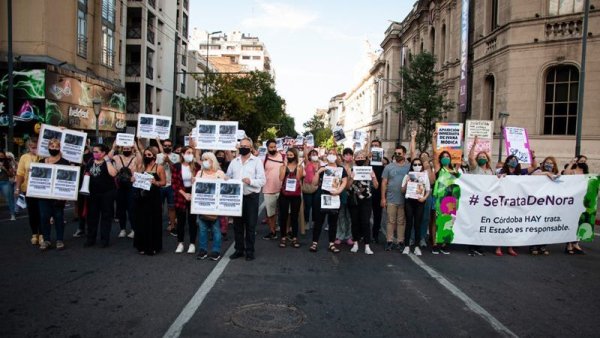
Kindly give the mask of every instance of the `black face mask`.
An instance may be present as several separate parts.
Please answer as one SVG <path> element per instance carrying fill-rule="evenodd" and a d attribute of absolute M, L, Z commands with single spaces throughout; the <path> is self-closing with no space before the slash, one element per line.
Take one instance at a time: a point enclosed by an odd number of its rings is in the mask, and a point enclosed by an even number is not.
<path fill-rule="evenodd" d="M 144 164 L 146 164 L 146 165 L 151 163 L 154 159 L 154 157 L 144 157 L 143 160 Z"/>
<path fill-rule="evenodd" d="M 225 159 L 223 158 L 225 157 L 217 157 L 217 161 L 220 163 L 223 163 Z"/>
<path fill-rule="evenodd" d="M 241 148 L 240 147 L 239 152 L 242 156 L 248 155 L 250 152 L 250 148 Z"/>
<path fill-rule="evenodd" d="M 165 147 L 163 148 L 165 153 L 168 154 L 170 154 L 172 150 L 172 148 L 170 147 Z"/>
<path fill-rule="evenodd" d="M 366 161 L 367 160 L 356 160 L 355 162 L 357 166 L 364 166 L 364 165 Z"/>
<path fill-rule="evenodd" d="M 295 157 L 287 157 L 287 161 L 290 162 L 294 162 L 295 161 Z"/>
<path fill-rule="evenodd" d="M 275 155 L 277 152 L 277 150 L 270 150 L 269 153 L 271 155 Z"/>
<path fill-rule="evenodd" d="M 48 151 L 51 156 L 55 156 L 59 154 L 60 152 L 60 150 L 58 149 L 49 149 Z"/>
<path fill-rule="evenodd" d="M 132 151 L 123 151 L 123 155 L 126 157 L 129 157 L 132 153 Z"/>

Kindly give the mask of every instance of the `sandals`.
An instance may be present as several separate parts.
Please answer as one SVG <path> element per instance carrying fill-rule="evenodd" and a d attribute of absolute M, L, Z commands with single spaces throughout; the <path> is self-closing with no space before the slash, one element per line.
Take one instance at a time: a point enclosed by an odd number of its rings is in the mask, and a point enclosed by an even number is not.
<path fill-rule="evenodd" d="M 339 250 L 334 243 L 330 243 L 329 248 L 328 246 L 328 250 L 332 252 L 333 253 L 338 253 L 340 252 L 340 248 Z"/>
<path fill-rule="evenodd" d="M 298 238 L 293 238 L 291 244 L 292 247 L 295 248 L 300 248 L 300 245 L 297 239 Z"/>
<path fill-rule="evenodd" d="M 317 247 L 318 243 L 316 242 L 312 242 L 311 246 L 309 247 L 309 251 L 313 252 L 317 252 Z"/>
<path fill-rule="evenodd" d="M 280 240 L 279 247 L 282 248 L 286 248 L 287 244 L 286 243 L 286 237 L 282 237 Z"/>

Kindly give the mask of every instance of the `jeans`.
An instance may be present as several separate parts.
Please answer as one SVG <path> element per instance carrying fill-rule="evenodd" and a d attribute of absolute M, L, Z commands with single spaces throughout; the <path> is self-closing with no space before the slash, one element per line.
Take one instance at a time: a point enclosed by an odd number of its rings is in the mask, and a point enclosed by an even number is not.
<path fill-rule="evenodd" d="M 303 196 L 302 196 L 304 204 L 304 217 L 305 223 L 309 224 L 313 202 L 313 198 L 314 200 L 315 193 L 303 193 Z M 314 218 L 313 221 L 314 223 Z"/>
<path fill-rule="evenodd" d="M 40 218 L 39 199 L 32 197 L 26 197 L 26 201 L 29 219 L 29 224 L 33 235 L 37 235 L 40 234 Z"/>
<path fill-rule="evenodd" d="M 56 230 L 56 241 L 64 241 L 64 232 L 65 228 L 64 219 L 64 202 L 45 199 L 40 199 L 39 204 L 41 223 L 41 230 L 45 241 L 51 241 L 51 229 L 50 218 L 52 217 L 54 221 L 54 225 Z"/>
<path fill-rule="evenodd" d="M 406 225 L 405 232 L 404 236 L 407 240 L 411 238 L 411 232 L 414 227 L 414 240 L 415 246 L 418 246 L 421 238 L 421 229 L 422 221 L 424 210 L 425 202 L 420 202 L 414 199 L 406 199 L 405 203 Z"/>
<path fill-rule="evenodd" d="M 114 202 L 115 190 L 111 190 L 103 193 L 93 193 L 88 196 L 88 205 L 87 222 L 88 226 L 87 241 L 90 244 L 94 244 L 96 241 L 98 230 L 98 226 L 100 223 L 100 237 L 103 245 L 109 245 L 110 232 L 114 213 Z"/>
<path fill-rule="evenodd" d="M 342 203 L 339 211 L 338 220 L 337 230 L 335 238 L 342 240 L 346 240 L 352 238 L 351 223 L 351 217 L 349 208 L 348 204 L 344 204 Z"/>
<path fill-rule="evenodd" d="M 236 252 L 246 252 L 246 254 L 254 254 L 255 234 L 258 216 L 259 198 L 259 193 L 252 193 L 243 196 L 242 217 L 234 217 L 235 247 Z"/>
<path fill-rule="evenodd" d="M 135 230 L 134 223 L 134 215 L 133 202 L 134 196 L 133 191 L 133 187 L 119 187 L 116 192 L 117 218 L 119 221 L 120 229 L 125 231 L 127 223 L 127 219 L 129 219 L 130 227 L 133 230 Z"/>
<path fill-rule="evenodd" d="M 279 224 L 280 228 L 281 238 L 285 238 L 287 235 L 287 223 L 288 215 L 291 216 L 290 220 L 292 231 L 292 237 L 297 238 L 298 234 L 298 230 L 299 212 L 301 201 L 301 197 L 299 196 L 290 197 L 280 194 L 279 199 Z M 291 208 L 291 213 L 287 212 Z"/>
<path fill-rule="evenodd" d="M 428 230 L 431 217 L 431 210 L 434 203 L 434 199 L 431 193 L 430 195 L 427 199 L 424 206 L 423 216 L 421 224 L 421 238 L 426 238 Z"/>
<path fill-rule="evenodd" d="M 221 252 L 221 245 L 222 241 L 220 229 L 220 218 L 218 218 L 214 221 L 208 221 L 204 220 L 200 217 L 196 217 L 200 228 L 198 241 L 200 250 L 208 251 L 208 228 L 210 227 L 213 235 L 212 252 Z"/>
<path fill-rule="evenodd" d="M 7 202 L 9 211 L 11 215 L 15 215 L 15 203 L 13 191 L 14 191 L 14 187 L 11 181 L 6 180 L 8 181 L 0 181 L 0 191 L 6 200 Z"/>
<path fill-rule="evenodd" d="M 348 208 L 350 211 L 352 222 L 352 237 L 354 242 L 359 241 L 361 237 L 364 237 L 365 244 L 370 244 L 371 240 L 371 236 L 370 221 L 372 209 L 372 201 L 370 197 L 366 199 L 357 199 L 357 205 L 349 205 Z"/>
<path fill-rule="evenodd" d="M 163 204 L 165 199 L 166 199 L 168 208 L 174 208 L 174 191 L 172 187 L 173 186 L 168 186 L 164 187 L 160 187 L 160 194 L 161 208 Z"/>

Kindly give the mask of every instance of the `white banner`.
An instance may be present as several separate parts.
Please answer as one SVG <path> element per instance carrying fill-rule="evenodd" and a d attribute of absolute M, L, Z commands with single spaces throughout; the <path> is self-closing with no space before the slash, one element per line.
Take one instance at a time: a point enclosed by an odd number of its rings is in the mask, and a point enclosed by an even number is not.
<path fill-rule="evenodd" d="M 79 185 L 79 180 L 80 170 L 79 166 L 71 166 L 40 163 L 31 163 L 30 172 L 28 182 L 27 197 L 32 197 L 63 200 L 77 200 Z"/>
<path fill-rule="evenodd" d="M 59 140 L 62 157 L 70 162 L 81 163 L 86 142 L 87 134 L 83 132 L 67 129 L 65 128 L 42 124 L 40 131 L 40 139 L 38 143 L 38 155 L 44 157 L 49 157 L 50 155 L 48 151 L 48 144 L 50 140 L 55 138 Z"/>
<path fill-rule="evenodd" d="M 192 187 L 191 208 L 191 213 L 195 214 L 225 216 L 234 216 L 238 217 L 242 216 L 243 190 L 243 183 L 239 180 L 230 180 L 199 178 L 197 177 Z"/>
<path fill-rule="evenodd" d="M 170 134 L 170 129 L 172 121 L 172 117 L 168 116 L 157 115 L 143 114 L 138 114 L 137 136 L 141 138 L 147 138 L 154 139 L 157 137 L 162 140 L 168 139 Z"/>
<path fill-rule="evenodd" d="M 351 168 L 354 174 L 354 175 L 353 179 L 359 181 L 371 181 L 372 179 L 371 175 L 372 171 L 372 167 L 370 166 L 355 166 Z"/>
<path fill-rule="evenodd" d="M 123 133 L 117 133 L 115 142 L 117 146 L 128 147 L 133 147 L 134 145 L 134 139 L 135 135 L 131 134 Z"/>
<path fill-rule="evenodd" d="M 196 144 L 196 149 L 225 150 L 236 150 L 238 127 L 238 121 L 216 121 L 198 120 L 196 124 L 196 131 L 197 135 Z"/>
<path fill-rule="evenodd" d="M 465 143 L 464 159 L 468 160 L 469 153 L 473 145 L 475 137 L 479 138 L 475 151 L 475 155 L 482 151 L 487 153 L 492 156 L 493 133 L 494 127 L 494 122 L 487 120 L 467 120 L 465 130 Z"/>
<path fill-rule="evenodd" d="M 587 191 L 588 181 L 584 175 L 563 176 L 553 182 L 545 176 L 508 176 L 501 178 L 485 175 L 463 175 L 454 182 L 460 189 L 460 198 L 457 205 L 450 195 L 442 199 L 439 207 L 443 213 L 454 207 L 456 214 L 442 215 L 448 217 L 443 230 L 453 232 L 453 243 L 492 246 L 521 246 L 571 242 L 577 240 L 577 233 L 580 215 L 584 212 L 584 197 Z M 455 220 L 452 227 L 450 216 Z"/>
<path fill-rule="evenodd" d="M 152 179 L 155 177 L 151 174 L 145 173 L 134 172 L 134 178 L 133 187 L 148 191 L 151 189 L 152 181 Z"/>

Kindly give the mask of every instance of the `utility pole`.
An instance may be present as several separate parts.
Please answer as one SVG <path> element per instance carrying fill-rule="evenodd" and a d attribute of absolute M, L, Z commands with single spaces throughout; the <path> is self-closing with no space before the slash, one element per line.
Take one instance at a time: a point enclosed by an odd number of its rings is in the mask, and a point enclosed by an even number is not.
<path fill-rule="evenodd" d="M 171 135 L 172 135 L 173 144 L 177 143 L 177 137 L 176 117 L 177 104 L 176 106 L 177 98 L 177 80 L 178 70 L 177 72 L 178 64 L 177 58 L 178 42 L 178 35 L 175 29 L 174 36 L 174 58 L 173 81 L 172 105 L 172 107 Z"/>
<path fill-rule="evenodd" d="M 12 41 L 13 43 L 12 34 L 12 0 L 7 0 L 7 16 L 8 26 L 7 30 L 8 46 L 7 56 L 8 74 L 8 90 L 7 94 L 8 98 L 8 125 L 7 146 L 6 151 L 14 152 L 13 146 L 14 130 L 14 121 L 13 117 L 14 111 L 14 99 L 13 94 L 14 90 L 13 79 L 13 58 Z"/>

